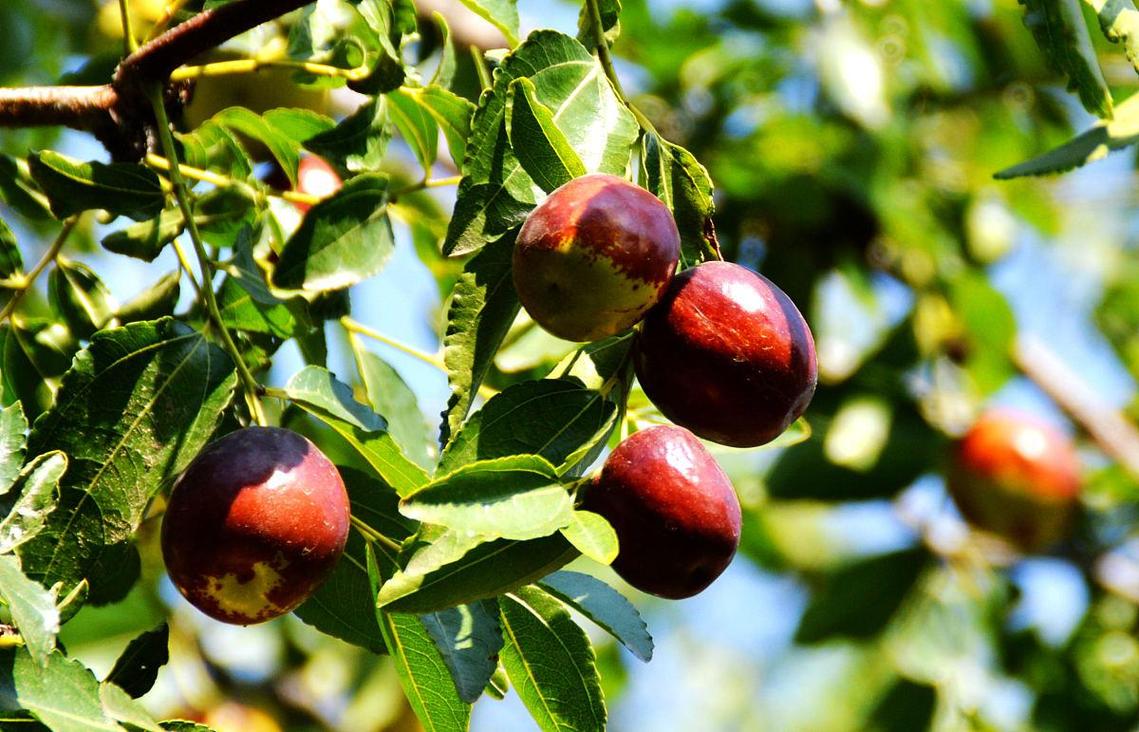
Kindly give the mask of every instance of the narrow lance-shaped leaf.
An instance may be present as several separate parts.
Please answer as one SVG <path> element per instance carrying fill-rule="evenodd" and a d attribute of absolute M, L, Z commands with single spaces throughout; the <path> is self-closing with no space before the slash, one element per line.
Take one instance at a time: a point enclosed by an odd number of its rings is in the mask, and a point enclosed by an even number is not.
<path fill-rule="evenodd" d="M 81 263 L 59 258 L 49 277 L 49 297 L 56 312 L 60 314 L 72 332 L 81 338 L 88 339 L 112 319 L 117 306 L 109 290 L 92 269 Z"/>
<path fill-rule="evenodd" d="M 376 615 L 386 644 L 392 657 L 407 699 L 427 732 L 461 732 L 466 730 L 470 719 L 470 706 L 462 700 L 440 652 L 420 619 L 414 615 L 376 609 Z M 381 568 L 372 544 L 368 544 L 366 551 L 367 568 L 372 590 L 375 594 L 382 583 Z M 386 569 L 391 570 L 393 557 L 386 557 Z"/>
<path fill-rule="evenodd" d="M 1090 112 L 1104 118 L 1109 118 L 1113 115 L 1111 93 L 1099 64 L 1091 38 L 1080 8 L 1080 0 L 1018 0 L 1025 8 L 1025 24 L 1032 32 L 1038 44 L 1052 64 L 1069 78 L 1069 88 L 1076 91 L 1085 108 Z"/>
<path fill-rule="evenodd" d="M 34 662 L 41 666 L 46 665 L 49 654 L 54 650 L 60 625 L 60 617 L 54 593 L 24 575 L 17 557 L 12 554 L 0 555 L 0 597 L 10 610 L 12 621 L 19 630 L 24 646 Z M 0 676 L 4 670 L 0 668 Z"/>
<path fill-rule="evenodd" d="M 557 127 L 552 112 L 538 100 L 535 85 L 529 78 L 518 78 L 510 84 L 507 106 L 506 121 L 511 146 L 522 167 L 543 190 L 548 193 L 575 178 L 586 174 L 585 166 L 570 144 L 564 133 Z"/>
<path fill-rule="evenodd" d="M 605 729 L 607 716 L 593 649 L 586 632 L 575 623 L 563 604 L 538 587 L 526 587 L 500 598 L 505 645 L 501 656 L 509 679 L 540 728 L 546 732 L 600 732 Z"/>
<path fill-rule="evenodd" d="M 285 244 L 270 280 L 274 287 L 289 291 L 301 291 L 307 295 L 346 288 L 379 273 L 394 250 L 394 237 L 387 209 L 388 197 L 388 179 L 383 175 L 365 174 L 350 180 L 335 194 L 312 207 L 297 230 Z"/>
<path fill-rule="evenodd" d="M 474 703 L 481 696 L 497 666 L 497 661 L 503 642 L 498 620 L 498 608 L 496 603 L 486 600 L 421 615 L 420 620 L 434 642 L 450 672 L 461 699 L 468 703 Z"/>
<path fill-rule="evenodd" d="M 33 455 L 60 449 L 70 457 L 70 465 L 60 485 L 60 501 L 39 535 L 19 548 L 28 575 L 49 585 L 62 581 L 64 594 L 86 577 L 94 588 L 102 578 L 87 575 L 106 546 L 127 542 L 137 528 L 150 499 L 162 484 L 174 477 L 197 454 L 211 436 L 231 398 L 236 381 L 232 362 L 221 350 L 207 342 L 201 334 L 173 320 L 164 319 L 96 333 L 89 347 L 77 355 L 72 369 L 65 375 L 53 408 L 38 419 L 30 435 L 28 449 Z"/>
<path fill-rule="evenodd" d="M 439 130 L 433 117 L 408 94 L 404 93 L 401 88 L 387 94 L 391 118 L 404 139 L 415 154 L 424 170 L 429 175 L 437 156 Z"/>
<path fill-rule="evenodd" d="M 400 510 L 405 515 L 421 521 L 479 535 L 487 539 L 501 538 L 522 540 L 548 536 L 571 521 L 572 503 L 567 491 L 560 483 L 554 466 L 542 458 L 534 455 L 517 455 L 467 464 L 435 480 L 403 499 Z"/>
<path fill-rule="evenodd" d="M 1064 172 L 1103 158 L 1110 152 L 1128 147 L 1139 141 L 1139 98 L 1132 96 L 1118 106 L 1113 119 L 1100 121 L 1095 126 L 1060 146 L 1039 156 L 996 173 L 994 177 L 998 179 L 1009 179 L 1027 176 L 1034 176 Z"/>
<path fill-rule="evenodd" d="M 387 431 L 386 422 L 372 410 L 355 400 L 351 388 L 320 366 L 308 366 L 293 376 L 285 387 L 288 397 L 295 404 L 327 424 L 348 441 L 351 446 L 376 470 L 377 474 L 401 495 L 407 495 L 428 482 L 426 472 L 405 456 Z"/>
<path fill-rule="evenodd" d="M 441 56 L 430 83 L 446 89 L 451 87 L 457 65 L 455 49 L 450 29 L 445 16 L 438 11 L 432 11 L 432 18 L 439 28 L 442 37 L 440 42 Z M 457 159 L 456 163 L 461 164 L 461 159 Z"/>
<path fill-rule="evenodd" d="M 540 583 L 544 588 L 603 628 L 624 645 L 639 659 L 646 662 L 651 660 L 654 647 L 653 641 L 644 621 L 635 607 L 622 595 L 607 584 L 596 578 L 579 572 L 560 571 L 550 575 Z"/>
<path fill-rule="evenodd" d="M 0 495 L 7 493 L 20 472 L 24 462 L 26 440 L 27 422 L 21 403 L 16 402 L 0 411 Z"/>
<path fill-rule="evenodd" d="M 429 447 L 433 441 L 415 395 L 397 371 L 379 357 L 363 348 L 359 339 L 353 337 L 352 342 L 358 371 L 369 401 L 376 411 L 387 420 L 389 434 L 403 450 L 405 455 L 421 467 L 428 469 L 433 462 L 429 456 Z"/>

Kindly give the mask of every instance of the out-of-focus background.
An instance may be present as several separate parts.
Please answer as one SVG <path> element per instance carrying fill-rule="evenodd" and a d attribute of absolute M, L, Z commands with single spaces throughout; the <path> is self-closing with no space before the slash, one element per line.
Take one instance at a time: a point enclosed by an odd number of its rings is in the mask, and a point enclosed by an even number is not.
<path fill-rule="evenodd" d="M 743 545 L 729 571 L 700 597 L 675 603 L 630 592 L 656 640 L 655 658 L 646 666 L 598 633 L 602 674 L 614 731 L 701 730 L 1130 730 L 1139 725 L 1139 544 L 1134 539 L 1139 482 L 1104 454 L 1009 354 L 1016 343 L 1033 343 L 1063 364 L 1062 382 L 1100 409 L 1139 413 L 1134 401 L 1139 362 L 1139 261 L 1133 151 L 1120 152 L 1063 177 L 996 181 L 992 174 L 1053 147 L 1094 122 L 1044 61 L 1014 0 L 624 0 L 617 67 L 629 96 L 666 137 L 692 150 L 716 184 L 717 230 L 726 257 L 760 270 L 801 306 L 817 338 L 821 386 L 806 419 L 811 429 L 764 451 L 717 451 L 746 508 Z M 197 716 L 221 730 L 332 729 L 355 732 L 415 728 L 389 662 L 322 636 L 292 617 L 248 629 L 217 625 L 191 610 L 162 579 L 151 526 L 142 536 L 145 581 L 121 604 L 84 610 L 61 634 L 69 652 L 105 672 L 130 639 L 172 613 L 171 661 L 144 702 L 163 716 Z M 1013 405 L 1051 421 L 1078 440 L 1085 478 L 1081 520 L 1074 537 L 1047 556 L 1022 557 L 967 531 L 944 490 L 945 448 L 983 407 Z M 52 83 L 117 47 L 117 4 L 75 0 L 5 0 L 0 6 L 0 85 Z M 431 232 L 400 230 L 394 262 L 352 292 L 355 317 L 386 335 L 431 353 L 439 347 L 439 311 L 454 269 L 429 254 Z M 152 265 L 101 252 L 96 224 L 67 256 L 93 265 L 123 302 L 178 265 L 169 250 Z M 495 387 L 551 367 L 569 348 L 521 324 L 490 377 Z M 106 156 L 96 142 L 79 132 L 0 130 L 0 154 L 50 147 L 87 160 Z M 380 351 L 415 390 L 426 419 L 434 425 L 448 395 L 443 374 L 394 349 Z M 491 732 L 533 728 L 517 696 L 478 702 L 472 729 Z M 9 191 L 0 190 L 0 210 L 31 262 L 52 236 L 50 227 L 16 210 Z M 576 31 L 578 8 L 571 4 L 520 0 L 523 27 Z M 1103 69 L 1118 104 L 1136 89 L 1137 77 L 1120 49 L 1097 38 Z M 439 2 L 459 37 L 486 38 L 489 31 L 454 3 Z M 286 349 L 275 362 L 272 383 L 283 383 L 302 363 Z M 357 102 L 350 94 L 334 94 L 323 111 L 342 116 Z M 354 374 L 346 345 L 329 363 L 346 380 Z M 272 30 L 232 44 L 236 52 L 271 42 Z M 476 95 L 474 73 L 461 56 L 460 80 Z M 144 19 L 163 3 L 135 0 L 132 5 Z M 445 190 L 435 197 L 444 222 L 453 200 Z M 619 582 L 610 571 L 582 560 L 579 568 Z M 274 97 L 268 107 L 310 103 Z"/>

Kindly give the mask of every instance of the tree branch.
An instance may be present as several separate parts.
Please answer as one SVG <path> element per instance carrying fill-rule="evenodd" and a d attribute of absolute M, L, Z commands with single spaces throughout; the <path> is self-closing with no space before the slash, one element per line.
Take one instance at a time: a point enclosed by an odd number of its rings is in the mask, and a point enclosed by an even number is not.
<path fill-rule="evenodd" d="M 106 119 L 109 110 L 117 103 L 118 95 L 111 85 L 97 86 L 72 86 L 9 88 L 0 88 L 0 127 L 11 126 L 41 126 L 62 125 L 87 130 L 94 129 Z"/>

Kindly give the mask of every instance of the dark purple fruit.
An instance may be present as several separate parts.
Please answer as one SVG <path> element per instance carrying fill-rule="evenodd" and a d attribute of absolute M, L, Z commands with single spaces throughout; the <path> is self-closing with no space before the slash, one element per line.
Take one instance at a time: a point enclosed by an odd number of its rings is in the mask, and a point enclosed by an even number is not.
<path fill-rule="evenodd" d="M 607 174 L 592 174 L 572 180 L 551 193 L 529 216 L 517 236 L 513 257 L 513 279 L 521 302 L 534 321 L 551 334 L 570 341 L 593 341 L 622 332 L 637 323 L 652 306 L 658 302 L 676 269 L 680 248 L 679 233 L 670 211 L 660 200 L 647 191 L 623 179 Z"/>
<path fill-rule="evenodd" d="M 773 440 L 804 412 L 814 393 L 817 377 L 815 346 L 810 329 L 794 303 L 771 281 L 739 265 L 723 262 L 708 262 L 676 275 L 662 301 L 646 318 L 634 352 L 636 375 L 648 397 L 669 419 L 708 440 L 735 447 L 753 447 Z"/>
<path fill-rule="evenodd" d="M 615 448 L 586 492 L 582 507 L 605 517 L 617 531 L 620 551 L 612 566 L 621 577 L 639 590 L 675 600 L 700 593 L 727 568 L 738 547 L 741 527 L 740 504 L 728 478 L 705 447 L 686 429 L 669 425 L 649 428 L 631 436 Z"/>
<path fill-rule="evenodd" d="M 328 576 L 345 548 L 350 522 L 349 501 L 339 472 L 323 453 L 302 435 L 280 428 L 252 427 L 230 433 L 205 448 L 174 484 L 163 522 L 162 548 L 167 570 L 175 586 L 197 609 L 221 621 L 244 625 L 261 622 L 288 613 L 310 596 Z"/>

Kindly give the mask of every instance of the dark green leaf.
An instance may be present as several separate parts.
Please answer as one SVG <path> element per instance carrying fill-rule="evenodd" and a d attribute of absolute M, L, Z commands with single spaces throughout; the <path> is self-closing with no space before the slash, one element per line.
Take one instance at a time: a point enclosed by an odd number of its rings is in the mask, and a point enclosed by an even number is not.
<path fill-rule="evenodd" d="M 4 220 L 0 217 L 0 278 L 10 278 L 21 273 L 23 269 L 23 261 L 15 236 Z"/>
<path fill-rule="evenodd" d="M 546 379 L 517 384 L 492 397 L 485 406 L 470 417 L 447 446 L 440 460 L 439 472 L 444 473 L 470 462 L 520 454 L 540 455 L 564 472 L 576 456 L 598 440 L 603 441 L 614 424 L 617 406 L 602 397 L 599 392 L 584 388 L 577 381 Z"/>
<path fill-rule="evenodd" d="M 445 413 L 441 432 L 444 446 L 460 427 L 501 343 L 520 308 L 511 272 L 514 237 L 509 236 L 488 245 L 467 263 L 455 287 L 447 316 L 448 326 L 443 342 L 445 363 L 452 393 Z"/>
<path fill-rule="evenodd" d="M 75 335 L 87 340 L 97 331 L 105 327 L 114 316 L 116 306 L 109 290 L 92 269 L 83 264 L 60 257 L 49 277 L 49 298 L 56 312 L 60 314 Z"/>
<path fill-rule="evenodd" d="M 102 241 L 102 246 L 113 253 L 129 256 L 149 262 L 153 261 L 169 243 L 173 241 L 184 230 L 184 220 L 179 210 L 164 210 L 155 218 L 128 226 L 105 236 Z"/>
<path fill-rule="evenodd" d="M 345 288 L 377 274 L 382 268 L 394 250 L 394 238 L 387 210 L 388 196 L 388 181 L 385 176 L 368 174 L 349 180 L 337 193 L 315 205 L 304 218 L 301 225 L 286 243 L 271 277 L 272 284 L 278 288 L 316 293 Z"/>
<path fill-rule="evenodd" d="M 600 732 L 605 729 L 607 714 L 597 671 L 594 651 L 587 635 L 572 619 L 568 610 L 557 600 L 537 587 L 525 587 L 500 598 L 503 631 L 506 642 L 501 656 L 509 679 L 540 728 L 545 732 L 572 730 L 576 732 Z"/>
<path fill-rule="evenodd" d="M 636 609 L 625 597 L 607 584 L 592 576 L 572 571 L 559 571 L 548 576 L 540 583 L 545 589 L 603 628 L 624 645 L 639 659 L 646 662 L 651 660 L 654 647 L 653 641 L 645 623 Z"/>
<path fill-rule="evenodd" d="M 673 212 L 681 238 L 681 260 L 684 267 L 690 267 L 708 259 L 718 259 L 718 249 L 712 219 L 715 210 L 712 181 L 705 167 L 686 149 L 662 139 L 652 131 L 644 135 L 644 163 L 647 189 L 663 201 Z"/>
<path fill-rule="evenodd" d="M 105 680 L 118 686 L 133 698 L 139 698 L 152 688 L 161 667 L 169 661 L 168 647 L 169 631 L 167 624 L 163 624 L 134 638 L 117 660 Z"/>
<path fill-rule="evenodd" d="M 497 538 L 527 540 L 550 535 L 571 522 L 572 502 L 568 492 L 560 483 L 554 466 L 544 459 L 533 455 L 515 455 L 494 459 L 469 463 L 435 480 L 401 500 L 400 511 L 405 515 L 423 522 L 477 534 L 486 539 Z"/>
<path fill-rule="evenodd" d="M 620 35 L 620 26 L 621 0 L 598 0 L 597 5 L 601 23 L 601 31 L 608 43 L 613 44 Z M 579 15 L 578 26 L 578 38 L 583 44 L 588 46 L 596 43 L 597 33 L 594 20 L 590 11 L 591 3 L 585 3 Z"/>
<path fill-rule="evenodd" d="M 123 324 L 146 320 L 151 320 L 166 316 L 172 315 L 178 301 L 180 290 L 181 270 L 176 270 L 165 275 L 152 286 L 118 308 L 116 318 Z"/>
<path fill-rule="evenodd" d="M 386 644 L 392 657 L 406 696 L 426 732 L 464 732 L 469 724 L 471 707 L 461 699 L 448 667 L 422 621 L 414 615 L 376 609 L 376 616 Z M 373 594 L 378 592 L 382 579 L 375 553 L 370 544 L 367 548 L 367 568 Z"/>
<path fill-rule="evenodd" d="M 372 410 L 356 401 L 350 388 L 325 369 L 317 366 L 308 366 L 291 378 L 285 389 L 289 397 L 295 404 L 327 424 L 348 441 L 380 476 L 402 496 L 407 495 L 428 482 L 427 475 L 422 469 L 406 457 L 386 430 L 386 422 Z"/>
<path fill-rule="evenodd" d="M 429 612 L 496 596 L 539 579 L 560 568 L 578 555 L 560 534 L 527 541 L 501 540 L 487 542 L 463 532 L 445 532 L 431 543 L 415 549 L 403 568 L 385 583 L 379 595 L 378 602 L 393 611 Z"/>
<path fill-rule="evenodd" d="M 436 160 L 439 129 L 433 117 L 407 93 L 401 88 L 388 93 L 390 117 L 404 139 L 415 154 L 426 174 L 429 174 Z"/>
<path fill-rule="evenodd" d="M 106 546 L 127 541 L 138 527 L 150 498 L 197 454 L 212 434 L 232 396 L 236 381 L 231 360 L 194 330 L 166 318 L 97 333 L 88 348 L 80 353 L 64 378 L 54 407 L 37 420 L 28 442 L 30 455 L 58 449 L 68 454 L 71 462 L 61 484 L 60 503 L 39 535 L 20 549 L 28 575 L 49 585 L 62 581 L 64 595 L 86 577 L 94 590 L 102 578 L 87 575 Z"/>
<path fill-rule="evenodd" d="M 109 165 L 97 162 L 82 162 L 51 151 L 30 155 L 28 160 L 33 177 L 50 200 L 53 214 L 61 219 L 86 210 L 101 209 L 117 215 L 124 215 L 141 221 L 158 215 L 165 203 L 165 196 L 161 188 L 157 174 L 142 165 L 119 163 Z"/>
<path fill-rule="evenodd" d="M 421 615 L 420 620 L 434 642 L 450 672 L 461 699 L 468 703 L 474 703 L 482 694 L 497 666 L 498 656 L 503 644 L 498 618 L 498 606 L 492 601 L 486 600 Z"/>
<path fill-rule="evenodd" d="M 355 112 L 340 122 L 337 126 L 306 141 L 305 147 L 315 153 L 338 163 L 348 170 L 356 173 L 379 169 L 392 134 L 385 97 L 380 97 L 363 105 Z"/>
<path fill-rule="evenodd" d="M 1055 68 L 1069 77 L 1069 89 L 1077 92 L 1085 108 L 1100 117 L 1107 118 L 1112 117 L 1112 97 L 1102 71 L 1082 13 L 1079 0 L 1018 0 L 1025 8 L 1025 25 L 1031 30 L 1044 54 Z"/>
<path fill-rule="evenodd" d="M 823 587 L 815 593 L 800 622 L 795 638 L 798 643 L 817 643 L 836 636 L 864 639 L 877 635 L 887 624 L 917 581 L 923 570 L 929 563 L 930 557 L 926 549 L 912 549 L 859 561 L 843 568 L 826 577 Z"/>
<path fill-rule="evenodd" d="M 586 174 L 585 166 L 569 142 L 566 136 L 557 126 L 552 112 L 538 100 L 535 85 L 529 78 L 520 78 L 513 81 L 509 88 L 506 115 L 506 125 L 511 146 L 522 168 L 545 192 L 549 193 L 573 179 Z"/>

